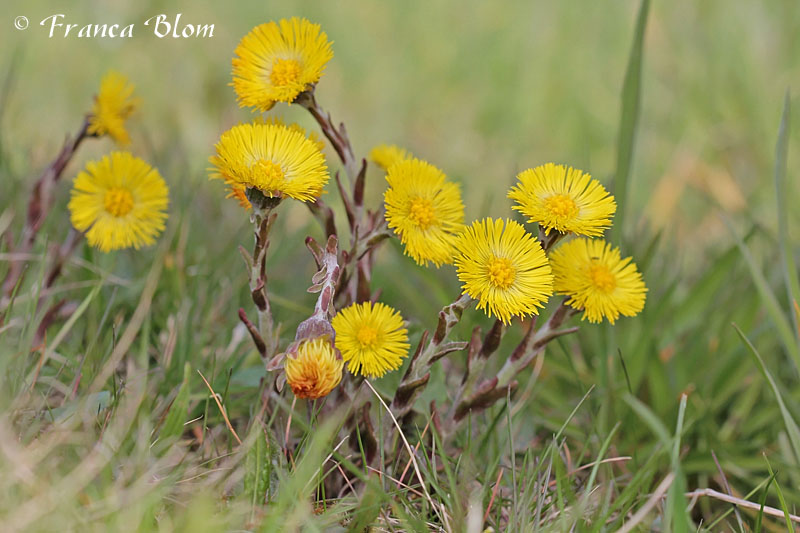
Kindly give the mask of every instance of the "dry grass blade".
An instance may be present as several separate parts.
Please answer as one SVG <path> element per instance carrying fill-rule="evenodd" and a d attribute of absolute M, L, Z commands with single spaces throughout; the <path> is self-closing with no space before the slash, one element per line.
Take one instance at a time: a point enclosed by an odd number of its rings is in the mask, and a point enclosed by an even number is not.
<path fill-rule="evenodd" d="M 504 472 L 504 468 L 501 467 L 499 470 L 497 479 L 496 480 L 489 503 L 483 517 L 483 524 L 487 521 L 499 488 L 501 479 L 502 479 Z"/>
<path fill-rule="evenodd" d="M 685 495 L 691 498 L 705 496 L 723 501 L 745 508 L 752 509 L 757 511 L 761 511 L 761 505 L 756 503 L 729 495 L 709 488 L 695 490 Z M 786 516 L 782 510 L 764 505 L 763 512 L 772 516 L 782 518 Z M 800 523 L 800 516 L 788 514 L 789 519 L 793 522 Z"/>
<path fill-rule="evenodd" d="M 626 524 L 617 531 L 617 533 L 627 533 L 633 530 L 639 523 L 643 521 L 662 499 L 671 485 L 675 478 L 675 472 L 670 472 L 662 481 L 647 501 L 630 519 Z"/>
<path fill-rule="evenodd" d="M 211 393 L 213 398 L 219 409 L 229 430 L 232 434 L 240 446 L 242 442 L 232 425 L 225 410 L 224 406 L 220 402 L 218 394 L 215 393 L 212 387 L 200 371 L 199 368 L 197 371 Z"/>
<path fill-rule="evenodd" d="M 371 390 L 380 403 L 390 416 L 404 444 L 412 460 L 415 471 L 425 496 L 434 511 L 439 512 L 429 493 L 425 482 L 423 478 L 413 449 L 407 440 L 396 418 L 382 398 L 367 379 L 363 381 Z"/>
<path fill-rule="evenodd" d="M 406 474 L 412 463 L 411 457 L 406 465 L 397 482 L 397 486 L 399 489 L 401 485 Z M 416 445 L 414 449 L 415 453 L 418 451 L 422 441 L 424 438 L 428 429 L 430 425 L 430 420 L 429 420 L 422 432 L 419 440 Z"/>

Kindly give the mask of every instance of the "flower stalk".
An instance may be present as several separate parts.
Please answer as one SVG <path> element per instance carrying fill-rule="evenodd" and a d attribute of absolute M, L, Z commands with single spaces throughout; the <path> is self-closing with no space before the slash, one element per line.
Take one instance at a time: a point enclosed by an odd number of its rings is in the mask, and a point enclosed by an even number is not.
<path fill-rule="evenodd" d="M 251 297 L 257 309 L 258 327 L 254 327 L 242 309 L 239 313 L 240 318 L 247 328 L 256 346 L 263 358 L 267 360 L 273 356 L 277 349 L 277 337 L 267 291 L 266 256 L 270 242 L 269 237 L 270 231 L 277 217 L 272 211 L 281 201 L 281 197 L 269 197 L 254 188 L 247 188 L 247 196 L 253 207 L 251 219 L 254 225 L 254 247 L 253 254 L 249 255 L 244 249 L 239 248 L 248 266 Z"/>
<path fill-rule="evenodd" d="M 487 335 L 477 358 L 478 365 L 472 365 L 457 398 L 452 407 L 450 419 L 456 422 L 462 419 L 471 411 L 485 409 L 501 398 L 506 396 L 508 388 L 515 389 L 518 383 L 513 378 L 531 363 L 538 355 L 542 353 L 549 342 L 558 337 L 578 331 L 578 327 L 559 329 L 562 324 L 577 311 L 562 302 L 543 326 L 537 329 L 534 320 L 526 334 L 505 362 L 503 366 L 494 377 L 485 379 L 478 384 L 478 374 L 484 368 L 486 359 L 496 350 L 502 336 L 502 330 L 496 323 Z"/>
<path fill-rule="evenodd" d="M 14 251 L 19 255 L 23 256 L 31 251 L 37 235 L 53 204 L 54 198 L 54 187 L 61 178 L 66 167 L 71 160 L 83 140 L 93 135 L 88 133 L 89 122 L 87 116 L 78 132 L 74 137 L 68 137 L 58 155 L 39 177 L 34 186 L 28 203 L 25 224 L 22 231 L 19 247 Z M 2 287 L 2 295 L 9 298 L 24 274 L 23 260 L 11 260 Z"/>
<path fill-rule="evenodd" d="M 396 418 L 402 418 L 409 414 L 417 397 L 428 383 L 430 376 L 430 368 L 432 364 L 447 354 L 465 349 L 470 344 L 466 342 L 445 342 L 453 328 L 458 324 L 464 311 L 475 301 L 466 294 L 463 294 L 451 304 L 445 307 L 440 311 L 437 327 L 429 342 L 427 330 L 423 335 L 412 358 L 407 371 L 396 392 L 392 405 Z"/>
<path fill-rule="evenodd" d="M 329 113 L 317 103 L 313 88 L 299 94 L 294 102 L 308 110 L 342 162 L 351 190 L 346 189 L 337 172 L 335 179 L 340 196 L 344 205 L 350 229 L 350 252 L 342 252 L 341 262 L 343 282 L 336 296 L 339 305 L 343 307 L 353 302 L 362 302 L 372 299 L 371 280 L 371 272 L 373 264 L 373 251 L 379 243 L 390 236 L 382 211 L 372 212 L 364 210 L 364 195 L 367 164 L 365 158 L 359 162 L 356 158 L 344 124 L 335 125 Z M 308 206 L 322 223 L 328 236 L 335 227 L 330 209 L 318 200 L 315 204 Z"/>

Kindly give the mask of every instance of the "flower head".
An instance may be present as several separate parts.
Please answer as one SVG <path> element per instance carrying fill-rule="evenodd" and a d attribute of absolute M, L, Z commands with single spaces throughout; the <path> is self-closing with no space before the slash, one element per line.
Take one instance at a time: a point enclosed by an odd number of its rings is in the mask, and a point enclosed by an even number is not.
<path fill-rule="evenodd" d="M 389 169 L 394 164 L 400 161 L 413 158 L 413 155 L 407 150 L 394 145 L 381 144 L 381 145 L 376 146 L 369 152 L 369 158 L 385 171 Z"/>
<path fill-rule="evenodd" d="M 209 158 L 216 172 L 210 177 L 223 179 L 228 185 L 240 188 L 255 187 L 268 197 L 289 197 L 303 201 L 312 201 L 321 195 L 329 176 L 324 157 L 317 143 L 295 129 L 283 125 L 250 123 L 238 125 L 223 133 L 216 145 L 216 155 Z"/>
<path fill-rule="evenodd" d="M 549 163 L 523 172 L 517 176 L 519 183 L 508 192 L 508 197 L 518 202 L 513 208 L 521 213 L 532 223 L 539 223 L 548 235 L 554 228 L 557 232 L 593 236 L 600 236 L 611 224 L 611 218 L 616 210 L 616 204 L 613 198 L 597 180 L 592 179 L 590 175 L 579 170 Z"/>
<path fill-rule="evenodd" d="M 603 241 L 580 238 L 564 243 L 551 253 L 551 263 L 554 275 L 554 291 L 571 297 L 567 303 L 576 309 L 584 310 L 583 318 L 598 324 L 605 317 L 613 324 L 620 314 L 627 316 L 634 316 L 642 310 L 645 302 L 647 289 L 637 268 L 630 257 L 622 260 L 618 249 Z"/>
<path fill-rule="evenodd" d="M 317 399 L 327 395 L 341 382 L 344 362 L 331 344 L 330 339 L 323 337 L 318 338 L 302 341 L 297 348 L 296 353 L 287 356 L 284 363 L 286 379 L 295 396 L 302 399 Z"/>
<path fill-rule="evenodd" d="M 277 101 L 291 103 L 298 95 L 318 82 L 328 61 L 333 57 L 331 44 L 318 24 L 314 24 L 305 19 L 294 17 L 257 26 L 244 36 L 237 47 L 232 62 L 233 85 L 241 107 L 249 106 L 264 111 L 269 110 Z"/>
<path fill-rule="evenodd" d="M 373 378 L 381 377 L 389 371 L 398 369 L 407 355 L 410 346 L 402 317 L 397 311 L 381 303 L 364 302 L 359 304 L 354 304 L 340 311 L 331 322 L 336 333 L 335 338 L 336 347 L 340 350 L 350 372 Z"/>
<path fill-rule="evenodd" d="M 246 194 L 246 186 L 233 180 L 226 180 L 228 187 L 228 193 L 225 197 L 236 199 L 242 209 L 250 210 L 252 206 Z M 264 124 L 282 126 L 287 126 L 280 117 L 259 117 L 253 121 L 257 124 Z M 324 143 L 314 131 L 307 135 L 309 139 L 317 146 L 320 151 L 324 149 Z M 306 137 L 306 130 L 301 126 L 295 123 L 290 123 L 287 127 L 291 130 L 296 131 Z"/>
<path fill-rule="evenodd" d="M 384 194 L 387 225 L 393 229 L 405 246 L 405 252 L 421 265 L 431 262 L 437 266 L 452 262 L 455 241 L 459 232 L 463 229 L 464 209 L 458 185 L 447 181 L 444 173 L 433 165 L 417 159 L 406 159 L 398 162 L 391 166 L 386 177 L 389 187 Z"/>
<path fill-rule="evenodd" d="M 119 145 L 125 145 L 129 143 L 130 139 L 124 123 L 138 107 L 138 99 L 133 96 L 134 87 L 125 76 L 110 70 L 101 81 L 99 92 L 96 96 L 92 111 L 88 118 L 88 125 L 87 132 L 91 135 L 101 136 L 106 134 L 113 138 Z"/>
<path fill-rule="evenodd" d="M 168 205 L 168 189 L 159 172 L 144 161 L 127 152 L 113 152 L 98 161 L 90 161 L 75 179 L 68 207 L 71 213 L 71 222 L 76 229 L 86 233 L 89 244 L 105 252 L 117 249 L 150 245 L 163 230 L 167 216 L 166 209 Z"/>
<path fill-rule="evenodd" d="M 457 253 L 455 257 L 458 278 L 462 283 L 463 292 L 478 301 L 478 309 L 484 309 L 490 317 L 494 315 L 506 323 L 510 322 L 511 317 L 538 314 L 538 307 L 542 307 L 552 293 L 553 276 L 546 256 L 538 240 L 526 232 L 522 225 L 514 221 L 489 218 L 472 223 L 461 235 L 456 244 Z"/>

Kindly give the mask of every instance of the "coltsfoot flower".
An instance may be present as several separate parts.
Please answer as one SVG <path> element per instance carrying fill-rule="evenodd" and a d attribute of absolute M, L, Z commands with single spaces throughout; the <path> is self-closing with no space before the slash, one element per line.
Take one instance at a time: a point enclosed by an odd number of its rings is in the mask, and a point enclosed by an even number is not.
<path fill-rule="evenodd" d="M 250 210 L 252 206 L 246 194 L 246 186 L 234 181 L 227 181 L 228 189 L 228 193 L 225 198 L 234 198 L 243 209 Z M 324 149 L 324 143 L 314 131 L 307 135 L 305 129 L 301 126 L 295 123 L 291 123 L 286 126 L 292 130 L 300 133 L 316 144 L 320 151 Z M 265 118 L 259 117 L 253 122 L 259 124 L 268 124 L 282 126 L 286 125 L 282 119 L 278 117 L 269 117 Z"/>
<path fill-rule="evenodd" d="M 398 369 L 407 356 L 410 345 L 402 316 L 394 309 L 382 303 L 365 302 L 358 304 L 354 304 L 342 310 L 333 318 L 332 323 L 335 333 L 335 346 L 340 350 L 350 372 L 372 378 L 378 378 L 390 371 Z"/>
<path fill-rule="evenodd" d="M 68 207 L 71 213 L 71 222 L 77 230 L 85 232 L 89 244 L 105 252 L 130 247 L 138 248 L 154 243 L 157 236 L 164 230 L 168 204 L 168 189 L 159 172 L 144 161 L 127 152 L 113 152 L 98 161 L 90 161 L 75 179 Z"/>
<path fill-rule="evenodd" d="M 458 233 L 463 229 L 464 209 L 458 185 L 447 181 L 444 173 L 434 166 L 424 161 L 415 158 L 400 161 L 390 166 L 386 178 L 390 187 L 384 192 L 384 197 L 388 227 L 393 229 L 405 246 L 405 253 L 413 258 L 419 265 L 426 265 L 430 262 L 437 266 L 453 262 L 454 246 Z"/>
<path fill-rule="evenodd" d="M 300 93 L 310 88 L 319 81 L 327 63 L 333 56 L 331 44 L 318 24 L 314 24 L 305 19 L 293 18 L 258 25 L 243 37 L 236 49 L 232 64 L 233 84 L 240 107 L 254 107 L 261 111 L 268 111 L 277 102 L 292 103 Z"/>
<path fill-rule="evenodd" d="M 490 317 L 495 316 L 505 323 L 509 323 L 512 317 L 538 314 L 538 308 L 543 306 L 553 292 L 553 277 L 549 263 L 538 239 L 526 232 L 523 226 L 515 221 L 487 218 L 476 222 L 464 230 L 456 244 L 455 266 L 463 291 L 478 302 L 477 309 L 483 309 Z"/>
<path fill-rule="evenodd" d="M 380 144 L 382 145 L 375 146 L 369 153 L 369 158 L 381 168 L 386 171 L 394 164 L 400 161 L 413 158 L 413 155 L 406 149 L 393 145 Z"/>
<path fill-rule="evenodd" d="M 99 92 L 96 96 L 92 111 L 88 118 L 88 125 L 87 132 L 91 135 L 99 136 L 108 135 L 116 142 L 121 145 L 130 144 L 130 138 L 125 126 L 126 120 L 131 116 L 138 106 L 138 99 L 134 97 L 134 85 L 130 83 L 126 77 L 118 72 L 110 71 L 105 75 L 101 81 Z"/>
<path fill-rule="evenodd" d="M 611 220 L 616 210 L 616 204 L 613 198 L 599 182 L 580 170 L 550 163 L 521 172 L 517 177 L 520 182 L 507 193 L 510 199 L 516 200 L 517 204 L 513 208 L 524 215 L 529 223 L 539 223 L 548 236 L 552 229 L 562 233 L 574 233 L 579 235 L 600 236 L 611 224 Z"/>
<path fill-rule="evenodd" d="M 327 337 L 319 337 L 314 339 L 304 340 L 297 347 L 296 353 L 287 356 L 284 363 L 286 379 L 295 396 L 302 399 L 317 399 L 327 395 L 341 382 L 344 362 Z"/>
<path fill-rule="evenodd" d="M 284 125 L 249 123 L 235 126 L 221 135 L 216 147 L 217 154 L 211 157 L 212 171 L 211 177 L 222 179 L 230 186 L 241 188 L 255 187 L 268 197 L 289 197 L 302 201 L 312 201 L 320 196 L 329 179 L 329 175 L 325 160 L 317 141 L 308 138 L 300 131 Z"/>
<path fill-rule="evenodd" d="M 579 238 L 565 243 L 555 249 L 551 255 L 551 263 L 554 275 L 554 288 L 556 292 L 570 297 L 567 303 L 574 308 L 585 311 L 582 318 L 598 324 L 605 317 L 612 325 L 620 314 L 627 316 L 635 316 L 644 308 L 647 289 L 637 268 L 630 258 L 621 259 L 619 250 L 602 240 L 594 240 Z"/>

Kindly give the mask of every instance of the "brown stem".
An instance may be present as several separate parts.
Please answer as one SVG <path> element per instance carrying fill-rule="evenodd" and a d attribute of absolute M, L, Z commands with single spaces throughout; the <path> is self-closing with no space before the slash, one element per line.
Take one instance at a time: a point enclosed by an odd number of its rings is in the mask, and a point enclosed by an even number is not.
<path fill-rule="evenodd" d="M 553 313 L 545 324 L 537 329 L 532 325 L 522 340 L 509 357 L 501 369 L 494 377 L 485 380 L 476 386 L 478 376 L 473 376 L 462 389 L 457 401 L 453 405 L 451 412 L 451 418 L 456 422 L 462 419 L 470 410 L 483 410 L 505 396 L 509 387 L 514 389 L 516 385 L 515 377 L 533 361 L 535 357 L 542 353 L 548 343 L 557 337 L 577 331 L 578 327 L 559 329 L 562 324 L 577 312 L 564 301 Z"/>
<path fill-rule="evenodd" d="M 343 123 L 340 123 L 339 128 L 335 126 L 329 113 L 322 109 L 316 101 L 313 90 L 302 92 L 295 101 L 310 112 L 319 125 L 322 131 L 333 147 L 343 164 L 351 183 L 355 182 L 358 170 L 357 162 Z"/>
<path fill-rule="evenodd" d="M 443 351 L 450 352 L 467 348 L 467 343 L 460 343 L 456 346 L 450 346 L 454 343 L 443 344 L 451 331 L 460 320 L 464 310 L 473 302 L 472 298 L 464 294 L 440 311 L 437 327 L 432 337 L 423 350 L 422 347 L 428 338 L 427 334 L 422 337 L 406 373 L 399 386 L 392 405 L 395 415 L 399 419 L 405 416 L 411 411 L 414 401 L 428 382 L 430 365 L 444 355 Z"/>
<path fill-rule="evenodd" d="M 45 279 L 45 288 L 52 287 L 56 279 L 60 276 L 67 261 L 71 256 L 81 240 L 82 234 L 71 227 L 69 233 L 63 244 L 56 249 L 53 263 Z"/>
<path fill-rule="evenodd" d="M 53 162 L 48 166 L 36 182 L 33 188 L 28 204 L 25 222 L 19 246 L 15 251 L 18 255 L 25 255 L 31 251 L 37 235 L 47 215 L 52 207 L 54 196 L 54 187 L 63 174 L 64 170 L 83 140 L 88 137 L 88 120 L 86 118 L 75 138 L 67 138 L 60 152 Z M 24 260 L 10 260 L 9 268 L 2 286 L 3 294 L 8 298 L 24 274 L 23 264 Z"/>
<path fill-rule="evenodd" d="M 256 188 L 248 188 L 246 194 L 253 208 L 252 220 L 255 228 L 254 240 L 255 240 L 253 255 L 248 262 L 250 269 L 249 276 L 251 297 L 257 309 L 258 323 L 258 331 L 265 345 L 266 352 L 264 356 L 268 358 L 275 354 L 277 347 L 277 340 L 274 329 L 274 324 L 267 289 L 266 258 L 269 245 L 269 233 L 278 214 L 271 211 L 280 203 L 281 198 L 269 197 L 264 195 Z"/>

